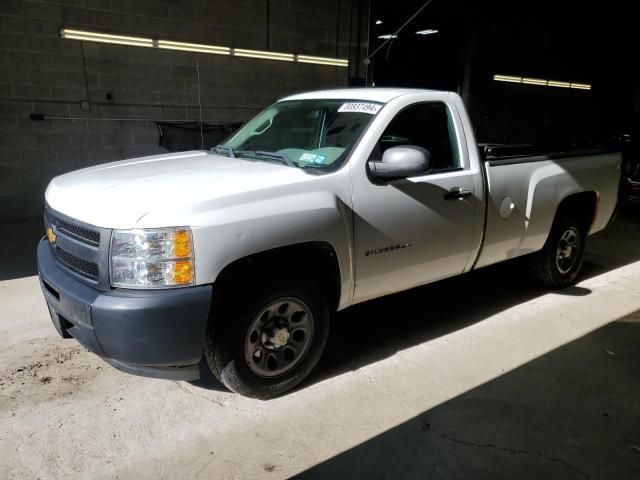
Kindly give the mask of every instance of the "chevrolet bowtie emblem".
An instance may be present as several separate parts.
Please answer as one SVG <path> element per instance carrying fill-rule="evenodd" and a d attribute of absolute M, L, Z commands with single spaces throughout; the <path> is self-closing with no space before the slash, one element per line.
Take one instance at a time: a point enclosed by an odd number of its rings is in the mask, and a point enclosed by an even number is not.
<path fill-rule="evenodd" d="M 56 242 L 57 236 L 51 227 L 48 227 L 46 231 L 46 233 L 48 240 L 50 244 L 54 244 Z"/>

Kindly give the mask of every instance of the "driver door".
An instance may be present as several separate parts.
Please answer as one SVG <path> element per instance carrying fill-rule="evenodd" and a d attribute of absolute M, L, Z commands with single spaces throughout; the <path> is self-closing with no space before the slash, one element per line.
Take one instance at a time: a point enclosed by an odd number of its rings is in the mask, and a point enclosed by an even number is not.
<path fill-rule="evenodd" d="M 463 161 L 462 143 L 457 136 L 455 125 L 460 119 L 443 101 L 415 103 L 400 111 L 390 122 L 373 151 L 370 159 L 381 161 L 385 150 L 399 145 L 417 145 L 431 152 L 431 171 L 417 176 L 387 181 L 370 177 L 367 181 L 354 182 L 353 206 L 354 212 L 354 251 L 356 276 L 354 298 L 356 302 L 406 289 L 462 273 L 465 269 L 473 248 L 476 211 L 480 212 L 481 203 L 476 196 L 475 175 Z"/>

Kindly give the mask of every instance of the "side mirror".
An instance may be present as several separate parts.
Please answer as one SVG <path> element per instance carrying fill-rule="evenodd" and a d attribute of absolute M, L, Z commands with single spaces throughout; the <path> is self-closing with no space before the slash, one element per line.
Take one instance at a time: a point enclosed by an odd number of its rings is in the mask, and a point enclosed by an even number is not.
<path fill-rule="evenodd" d="M 373 177 L 386 179 L 401 178 L 419 175 L 427 173 L 430 168 L 431 155 L 429 151 L 421 147 L 415 146 L 399 146 L 389 148 L 383 153 L 382 161 L 369 160 L 368 164 L 370 173 Z"/>

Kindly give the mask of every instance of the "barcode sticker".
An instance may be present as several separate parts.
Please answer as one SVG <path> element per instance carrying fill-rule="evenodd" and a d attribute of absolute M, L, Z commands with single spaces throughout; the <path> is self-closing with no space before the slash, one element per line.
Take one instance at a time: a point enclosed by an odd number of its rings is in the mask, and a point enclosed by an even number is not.
<path fill-rule="evenodd" d="M 364 113 L 375 115 L 379 111 L 382 105 L 373 103 L 355 102 L 350 102 L 348 103 L 344 103 L 338 110 L 338 112 Z"/>

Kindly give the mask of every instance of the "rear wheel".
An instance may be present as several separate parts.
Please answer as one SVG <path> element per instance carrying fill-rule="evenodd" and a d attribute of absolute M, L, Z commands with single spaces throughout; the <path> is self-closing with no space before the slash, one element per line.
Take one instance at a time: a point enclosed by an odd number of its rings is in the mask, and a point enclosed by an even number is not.
<path fill-rule="evenodd" d="M 546 243 L 542 250 L 532 255 L 530 269 L 533 277 L 548 287 L 556 289 L 564 288 L 575 283 L 582 265 L 587 233 L 587 228 L 579 218 L 574 218 L 567 215 L 559 217 L 555 222 Z"/>
<path fill-rule="evenodd" d="M 207 334 L 204 351 L 206 360 L 214 375 L 230 390 L 246 396 L 265 399 L 280 395 L 292 389 L 305 379 L 319 361 L 328 337 L 330 312 L 326 300 L 319 289 L 310 284 L 303 289 L 296 287 L 303 282 L 281 281 L 266 289 L 267 282 L 245 289 L 242 297 L 237 294 L 231 295 L 219 305 Z"/>

